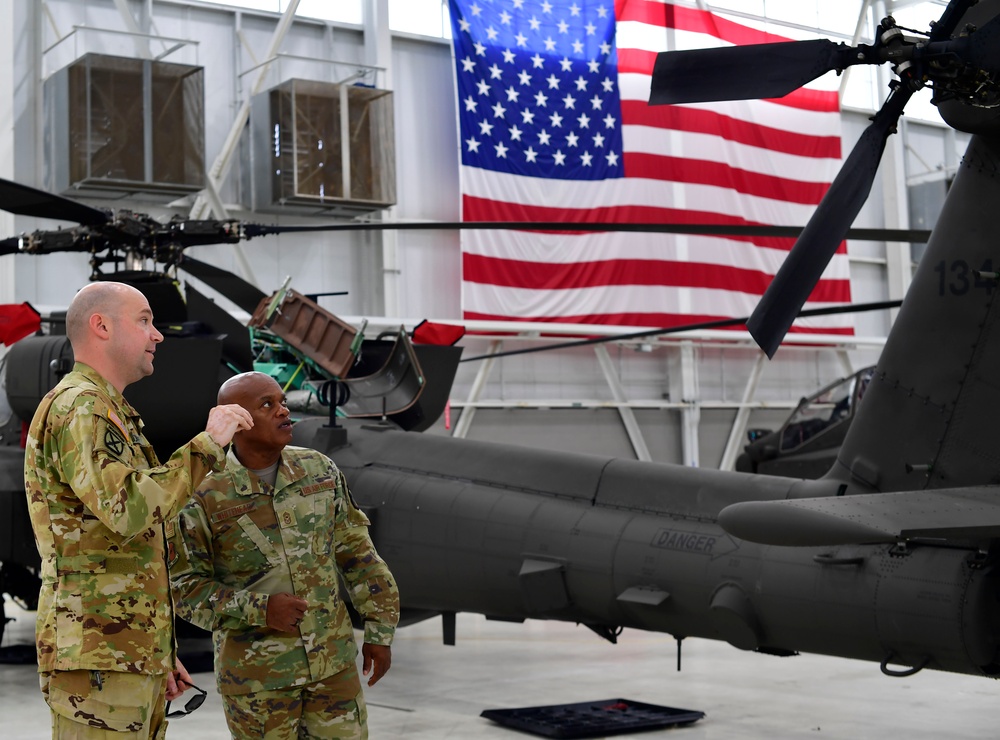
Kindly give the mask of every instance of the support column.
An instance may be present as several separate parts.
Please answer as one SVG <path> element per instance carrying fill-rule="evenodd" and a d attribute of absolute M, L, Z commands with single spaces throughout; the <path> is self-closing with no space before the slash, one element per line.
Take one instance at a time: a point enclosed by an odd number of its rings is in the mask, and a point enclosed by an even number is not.
<path fill-rule="evenodd" d="M 210 197 L 204 192 L 199 194 L 189 214 L 192 219 L 207 219 L 210 212 L 215 211 L 216 218 L 223 219 L 228 218 L 217 196 L 231 168 L 233 156 L 237 150 L 240 136 L 248 121 L 251 99 L 262 87 L 271 63 L 281 46 L 294 17 L 300 0 L 290 0 L 285 12 L 279 21 L 271 38 L 265 57 L 265 63 L 260 68 L 250 89 L 244 92 L 240 107 L 221 150 L 207 173 L 208 183 L 206 191 L 215 193 L 215 198 Z"/>
<path fill-rule="evenodd" d="M 857 47 L 867 26 L 868 15 L 872 4 L 872 0 L 863 0 L 859 11 L 855 29 L 850 44 L 851 47 Z M 844 96 L 852 68 L 854 67 L 848 67 L 842 72 L 839 93 L 841 100 Z"/>
<path fill-rule="evenodd" d="M 491 357 L 483 361 L 470 389 L 466 404 L 463 408 L 461 415 L 454 428 L 452 436 L 458 438 L 465 438 L 471 426 L 476 410 L 475 405 L 480 397 L 493 368 L 496 358 L 492 356 L 500 352 L 503 345 L 502 340 L 492 340 L 486 353 Z"/>
<path fill-rule="evenodd" d="M 671 356 L 670 389 L 670 399 L 678 399 L 685 404 L 681 412 L 682 459 L 685 466 L 700 467 L 699 430 L 700 418 L 699 394 L 696 355 L 694 344 L 689 341 L 681 342 L 676 355 Z"/>
<path fill-rule="evenodd" d="M 909 213 L 905 173 L 904 144 L 907 134 L 906 119 L 900 118 L 898 125 L 898 133 L 888 138 L 880 166 L 882 177 L 882 197 L 884 212 L 884 228 L 889 229 L 909 229 Z M 905 295 L 912 280 L 911 244 L 903 242 L 886 242 L 888 300 L 901 300 Z M 889 83 L 892 76 L 887 64 L 878 67 L 879 93 L 879 104 L 884 103 L 890 92 Z M 876 14 L 881 18 L 888 14 L 884 0 L 879 0 L 875 5 Z M 899 308 L 890 310 L 890 325 L 894 323 Z"/>
<path fill-rule="evenodd" d="M 260 68 L 250 89 L 245 91 L 237 114 L 221 150 L 206 175 L 206 187 L 197 197 L 190 213 L 191 219 L 207 219 L 212 212 L 220 221 L 229 218 L 219 194 L 232 166 L 232 159 L 238 147 L 240 137 L 247 123 L 252 99 L 263 85 L 271 63 L 281 46 L 294 18 L 300 0 L 290 0 L 288 5 L 273 34 L 266 53 L 265 62 Z M 260 286 L 240 244 L 234 244 L 232 247 L 244 278 L 253 285 Z"/>
<path fill-rule="evenodd" d="M 907 135 L 907 127 L 905 119 L 900 119 L 898 126 L 899 134 L 889 137 L 881 167 L 883 175 L 882 182 L 882 192 L 885 217 L 885 229 L 909 229 L 909 214 L 904 161 L 904 140 Z M 906 242 L 886 242 L 888 296 L 889 300 L 901 300 L 905 295 L 912 280 L 912 269 L 911 246 Z M 891 323 L 894 323 L 899 308 L 890 310 Z"/>
<path fill-rule="evenodd" d="M 128 31 L 137 35 L 133 37 L 136 56 L 141 59 L 152 59 L 152 54 L 150 48 L 149 40 L 146 36 L 149 34 L 148 26 L 149 18 L 146 19 L 147 24 L 147 28 L 141 28 L 139 24 L 130 11 L 127 0 L 114 0 L 117 8 L 125 26 Z"/>
<path fill-rule="evenodd" d="M 0 177 L 10 180 L 14 179 L 14 148 L 15 32 L 15 3 L 0 3 Z M 0 303 L 15 303 L 15 256 L 9 255 L 0 258 Z M 14 216 L 6 211 L 0 211 L 0 239 L 15 234 Z"/>
<path fill-rule="evenodd" d="M 388 0 L 363 0 L 363 20 L 366 63 L 384 70 L 377 84 L 382 89 L 393 90 L 391 34 L 389 28 Z M 400 303 L 400 266 L 398 256 L 398 232 L 394 230 L 372 232 L 372 248 L 381 254 L 383 315 L 390 317 L 404 315 Z M 396 207 L 391 207 L 381 212 L 381 219 L 392 221 L 396 219 Z M 371 279 L 375 280 L 377 273 L 373 273 Z"/>
<path fill-rule="evenodd" d="M 597 344 L 594 348 L 599 363 L 610 388 L 614 399 L 618 404 L 618 410 L 637 459 L 644 461 L 650 461 L 651 457 L 632 408 L 626 405 L 627 399 L 619 378 L 604 344 Z"/>
<path fill-rule="evenodd" d="M 756 359 L 745 387 L 740 406 L 738 410 L 724 450 L 720 466 L 721 470 L 734 470 L 737 458 L 743 446 L 750 413 L 749 405 L 756 393 L 766 358 L 763 353 L 757 353 Z"/>

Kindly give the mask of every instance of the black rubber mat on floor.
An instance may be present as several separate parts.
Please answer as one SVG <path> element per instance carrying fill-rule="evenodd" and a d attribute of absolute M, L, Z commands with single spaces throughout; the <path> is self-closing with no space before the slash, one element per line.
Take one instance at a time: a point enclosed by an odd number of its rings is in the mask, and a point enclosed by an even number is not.
<path fill-rule="evenodd" d="M 588 738 L 631 733 L 693 723 L 705 716 L 704 712 L 649 704 L 619 698 L 590 702 L 510 709 L 494 709 L 482 711 L 481 716 L 508 727 L 544 737 L 557 738 Z"/>

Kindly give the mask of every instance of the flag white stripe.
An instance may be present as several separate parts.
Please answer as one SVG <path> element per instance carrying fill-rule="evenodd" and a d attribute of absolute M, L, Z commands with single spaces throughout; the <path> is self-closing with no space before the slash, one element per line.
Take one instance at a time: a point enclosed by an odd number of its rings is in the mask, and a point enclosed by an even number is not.
<path fill-rule="evenodd" d="M 576 288 L 569 290 L 538 290 L 463 282 L 463 302 L 477 313 L 492 315 L 510 315 L 510 306 L 524 306 L 524 316 L 547 318 L 567 316 L 631 313 L 691 314 L 709 316 L 727 316 L 740 317 L 750 315 L 757 304 L 759 296 L 735 291 L 703 288 L 691 289 L 674 286 L 603 286 L 596 288 Z M 844 327 L 844 317 L 835 315 L 799 320 L 798 325 L 813 328 Z M 822 308 L 833 304 L 807 303 L 806 307 L 812 309 Z"/>
<path fill-rule="evenodd" d="M 722 101 L 718 102 L 678 104 L 682 108 L 713 111 L 718 114 L 757 125 L 799 134 L 807 131 L 810 136 L 821 137 L 840 136 L 840 113 L 836 111 L 815 111 L 764 101 Z M 618 77 L 620 95 L 623 101 L 635 101 L 648 103 L 652 76 L 635 73 L 620 73 Z"/>
<path fill-rule="evenodd" d="M 470 196 L 531 206 L 542 204 L 552 208 L 588 210 L 598 208 L 635 206 L 661 208 L 676 208 L 724 215 L 741 214 L 751 222 L 764 224 L 800 226 L 805 224 L 815 210 L 815 205 L 793 203 L 743 194 L 726 187 L 683 183 L 684 194 L 683 203 L 677 203 L 673 182 L 638 178 L 625 178 L 607 181 L 574 181 L 538 178 L 486 171 L 479 168 L 461 166 L 462 193 Z"/>
<path fill-rule="evenodd" d="M 628 152 L 637 152 L 661 156 L 678 157 L 728 165 L 751 172 L 782 178 L 793 177 L 799 181 L 828 184 L 835 175 L 841 163 L 840 158 L 808 158 L 767 150 L 730 141 L 723 142 L 715 135 L 676 130 L 672 139 L 665 136 L 663 130 L 654 127 L 625 125 L 623 129 L 624 149 Z"/>
<path fill-rule="evenodd" d="M 789 253 L 784 250 L 750 246 L 746 243 L 715 237 L 645 233 L 630 233 L 622 236 L 612 253 L 607 247 L 608 233 L 574 235 L 515 231 L 466 231 L 463 236 L 464 252 L 491 258 L 555 264 L 568 264 L 609 260 L 675 261 L 716 265 L 775 274 Z M 826 279 L 849 279 L 848 254 L 837 253 L 822 277 Z"/>

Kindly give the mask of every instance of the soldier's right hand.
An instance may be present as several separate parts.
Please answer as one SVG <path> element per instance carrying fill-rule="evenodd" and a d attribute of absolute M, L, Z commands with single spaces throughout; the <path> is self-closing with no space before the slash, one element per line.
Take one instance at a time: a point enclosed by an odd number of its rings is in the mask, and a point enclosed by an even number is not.
<path fill-rule="evenodd" d="M 267 626 L 278 631 L 289 632 L 296 632 L 306 610 L 307 604 L 305 600 L 290 593 L 276 593 L 269 595 L 267 604 L 266 619 Z"/>
<path fill-rule="evenodd" d="M 226 404 L 212 408 L 205 429 L 219 445 L 224 447 L 230 443 L 234 434 L 241 430 L 248 430 L 254 426 L 251 414 L 244 408 L 236 404 Z"/>

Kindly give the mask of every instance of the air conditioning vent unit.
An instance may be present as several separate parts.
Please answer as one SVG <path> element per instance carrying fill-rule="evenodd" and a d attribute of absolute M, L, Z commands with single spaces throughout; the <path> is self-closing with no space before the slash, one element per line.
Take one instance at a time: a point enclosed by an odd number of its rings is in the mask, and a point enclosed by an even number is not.
<path fill-rule="evenodd" d="M 323 211 L 337 215 L 351 216 L 392 206 L 396 199 L 392 92 L 366 86 L 291 79 L 253 98 L 251 112 L 252 146 L 253 210 L 277 212 Z"/>
<path fill-rule="evenodd" d="M 204 99 L 204 69 L 198 66 L 88 53 L 52 75 L 44 82 L 49 189 L 63 193 L 106 195 L 162 193 L 170 196 L 198 191 L 204 187 L 205 167 Z"/>

